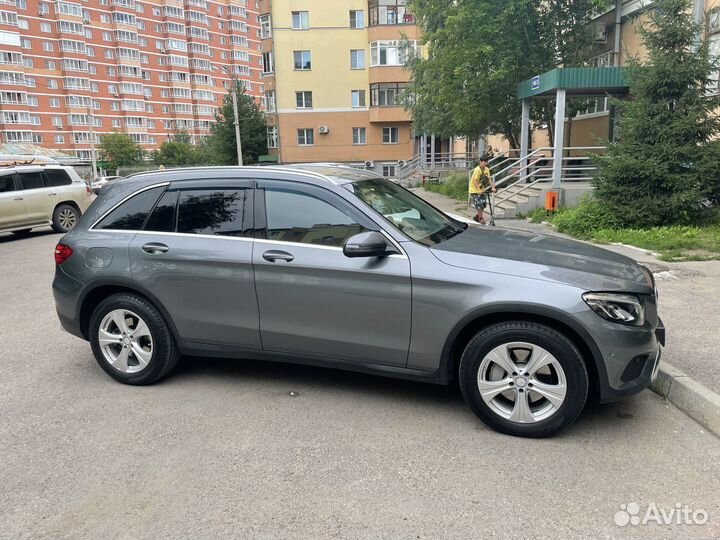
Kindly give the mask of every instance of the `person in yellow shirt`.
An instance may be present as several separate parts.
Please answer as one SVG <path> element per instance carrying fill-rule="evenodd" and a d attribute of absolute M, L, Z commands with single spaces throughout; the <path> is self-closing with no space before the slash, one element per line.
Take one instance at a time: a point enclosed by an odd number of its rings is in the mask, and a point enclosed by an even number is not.
<path fill-rule="evenodd" d="M 472 217 L 477 223 L 485 224 L 484 211 L 488 203 L 488 189 L 496 193 L 496 187 L 488 166 L 488 156 L 482 156 L 477 167 L 473 171 L 469 185 L 469 192 L 472 206 L 476 209 L 476 216 Z"/>

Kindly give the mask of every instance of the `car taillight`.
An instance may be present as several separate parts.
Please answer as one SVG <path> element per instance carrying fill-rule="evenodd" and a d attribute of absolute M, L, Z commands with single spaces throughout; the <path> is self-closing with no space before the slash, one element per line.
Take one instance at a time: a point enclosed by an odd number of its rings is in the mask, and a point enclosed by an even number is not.
<path fill-rule="evenodd" d="M 61 265 L 71 257 L 73 253 L 73 249 L 68 246 L 60 243 L 56 246 L 54 254 L 55 262 L 57 265 Z"/>

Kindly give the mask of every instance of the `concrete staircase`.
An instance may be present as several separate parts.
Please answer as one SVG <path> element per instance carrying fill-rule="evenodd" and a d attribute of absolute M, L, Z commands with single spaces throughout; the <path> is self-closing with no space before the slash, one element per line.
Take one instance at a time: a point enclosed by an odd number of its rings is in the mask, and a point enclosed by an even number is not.
<path fill-rule="evenodd" d="M 496 202 L 495 215 L 498 218 L 513 218 L 517 217 L 518 213 L 527 214 L 532 210 L 544 205 L 542 198 L 544 191 L 543 186 L 537 184 L 529 187 L 518 185 L 499 189 L 495 197 Z"/>

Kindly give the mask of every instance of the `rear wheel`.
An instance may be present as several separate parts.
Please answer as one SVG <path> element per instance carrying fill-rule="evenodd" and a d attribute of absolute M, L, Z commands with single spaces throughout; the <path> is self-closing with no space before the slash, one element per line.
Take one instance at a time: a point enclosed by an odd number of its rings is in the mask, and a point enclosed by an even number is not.
<path fill-rule="evenodd" d="M 52 223 L 52 227 L 55 232 L 61 233 L 65 233 L 72 229 L 77 223 L 80 217 L 80 211 L 75 207 L 69 204 L 60 204 L 55 209 L 53 213 Z"/>
<path fill-rule="evenodd" d="M 512 435 L 530 437 L 544 437 L 556 433 L 574 421 L 584 407 L 588 392 L 588 379 L 586 367 L 578 349 L 565 335 L 545 325 L 522 321 L 510 321 L 489 326 L 474 336 L 468 344 L 462 356 L 459 375 L 461 389 L 466 402 L 478 417 L 495 430 Z"/>
<path fill-rule="evenodd" d="M 160 312 L 145 298 L 133 294 L 121 293 L 109 297 L 98 305 L 91 318 L 90 325 L 91 344 L 95 358 L 103 369 L 112 377 L 122 383 L 136 385 L 152 384 L 170 372 L 177 365 L 179 354 L 172 335 Z"/>

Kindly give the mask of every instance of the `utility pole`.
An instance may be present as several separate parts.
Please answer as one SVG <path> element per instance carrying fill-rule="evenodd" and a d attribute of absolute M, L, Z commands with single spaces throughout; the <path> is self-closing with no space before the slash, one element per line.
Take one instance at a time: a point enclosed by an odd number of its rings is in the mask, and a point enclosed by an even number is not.
<path fill-rule="evenodd" d="M 243 167 L 242 151 L 238 107 L 237 101 L 238 81 L 234 74 L 225 66 L 221 66 L 223 70 L 231 77 L 233 82 L 232 97 L 236 141 L 238 165 Z"/>
<path fill-rule="evenodd" d="M 237 91 L 238 87 L 236 79 L 234 80 L 234 86 L 232 94 L 233 107 L 234 113 L 234 120 L 236 140 L 237 150 L 237 155 L 239 167 L 243 165 L 241 140 L 238 109 L 237 100 Z"/>
<path fill-rule="evenodd" d="M 92 165 L 91 176 L 91 182 L 95 181 L 97 177 L 96 151 L 95 148 L 94 123 L 94 115 L 92 111 L 92 105 L 87 108 L 89 119 L 89 136 L 91 147 L 91 161 Z"/>

